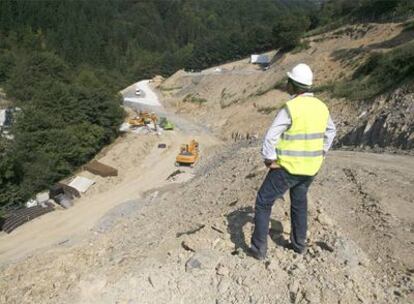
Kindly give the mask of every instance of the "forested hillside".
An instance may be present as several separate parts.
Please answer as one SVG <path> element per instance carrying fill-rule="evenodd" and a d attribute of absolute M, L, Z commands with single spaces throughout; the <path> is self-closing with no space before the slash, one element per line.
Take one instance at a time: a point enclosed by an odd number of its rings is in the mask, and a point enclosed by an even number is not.
<path fill-rule="evenodd" d="M 52 50 L 69 63 L 74 65 L 85 64 L 117 71 L 129 80 L 158 73 L 169 74 L 182 67 L 203 68 L 216 63 L 246 55 L 250 52 L 268 50 L 273 46 L 272 30 L 280 20 L 302 20 L 300 30 L 304 31 L 310 25 L 305 15 L 313 12 L 312 6 L 305 1 L 282 1 L 234 0 L 222 1 L 218 0 L 126 1 L 8 1 L 2 0 L 0 10 L 0 28 L 2 32 L 2 43 L 17 45 L 33 49 Z"/>
<path fill-rule="evenodd" d="M 90 159 L 105 145 L 112 141 L 117 135 L 117 128 L 122 120 L 121 100 L 117 93 L 126 84 L 158 74 L 167 75 L 181 68 L 201 69 L 217 63 L 242 57 L 250 53 L 268 50 L 278 46 L 274 38 L 277 26 L 283 20 L 297 20 L 293 35 L 297 37 L 310 27 L 309 15 L 314 12 L 312 4 L 305 1 L 290 3 L 286 1 L 216 0 L 184 1 L 117 1 L 113 0 L 95 1 L 24 1 L 0 0 L 0 87 L 4 88 L 7 95 L 22 111 L 16 113 L 16 120 L 12 130 L 14 140 L 0 139 L 0 206 L 21 204 L 37 191 L 41 190 L 70 173 L 76 168 Z"/>

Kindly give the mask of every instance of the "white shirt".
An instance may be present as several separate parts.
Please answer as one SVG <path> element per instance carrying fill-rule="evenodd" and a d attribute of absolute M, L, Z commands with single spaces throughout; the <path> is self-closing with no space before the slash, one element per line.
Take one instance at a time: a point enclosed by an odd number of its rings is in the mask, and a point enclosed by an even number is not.
<path fill-rule="evenodd" d="M 292 121 L 289 113 L 286 108 L 282 108 L 278 113 L 269 129 L 268 130 L 263 141 L 262 152 L 263 159 L 273 160 L 277 159 L 276 149 L 275 148 L 279 139 L 283 133 L 291 127 Z M 336 129 L 334 124 L 329 114 L 327 126 L 324 137 L 324 143 L 323 150 L 326 155 L 331 146 L 334 138 L 336 134 Z M 301 96 L 313 96 L 313 93 L 305 93 Z"/>

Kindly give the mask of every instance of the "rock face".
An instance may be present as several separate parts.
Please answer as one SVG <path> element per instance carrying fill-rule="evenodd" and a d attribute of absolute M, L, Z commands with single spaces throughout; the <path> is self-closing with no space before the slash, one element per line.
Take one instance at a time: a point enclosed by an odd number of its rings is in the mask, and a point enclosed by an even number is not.
<path fill-rule="evenodd" d="M 366 102 L 359 107 L 360 114 L 353 122 L 349 123 L 344 135 L 339 137 L 336 146 L 350 146 L 369 147 L 379 151 L 396 149 L 401 150 L 412 150 L 414 147 L 414 86 L 408 87 L 400 88 L 389 94 L 378 97 L 374 102 Z"/>

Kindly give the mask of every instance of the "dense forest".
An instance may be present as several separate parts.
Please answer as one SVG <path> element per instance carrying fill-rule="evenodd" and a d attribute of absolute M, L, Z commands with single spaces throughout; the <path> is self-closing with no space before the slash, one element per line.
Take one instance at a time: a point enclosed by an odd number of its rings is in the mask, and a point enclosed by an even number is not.
<path fill-rule="evenodd" d="M 102 147 L 116 138 L 118 127 L 123 118 L 118 91 L 127 84 L 159 74 L 166 76 L 181 68 L 198 70 L 223 62 L 240 58 L 254 52 L 261 52 L 276 48 L 288 50 L 300 45 L 300 38 L 305 32 L 334 23 L 340 20 L 386 19 L 405 14 L 414 8 L 411 0 L 385 1 L 381 0 L 329 1 L 296 0 L 166 0 L 128 1 L 112 0 L 58 1 L 0 0 L 0 87 L 4 89 L 8 98 L 21 110 L 16 113 L 12 132 L 14 140 L 0 138 L 0 206 L 22 204 L 35 193 L 46 188 L 92 158 Z"/>

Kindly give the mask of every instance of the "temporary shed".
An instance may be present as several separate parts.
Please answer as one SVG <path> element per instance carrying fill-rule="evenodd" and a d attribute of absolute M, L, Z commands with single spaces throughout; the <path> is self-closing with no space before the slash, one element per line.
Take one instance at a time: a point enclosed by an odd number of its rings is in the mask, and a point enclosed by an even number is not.
<path fill-rule="evenodd" d="M 80 176 L 76 176 L 69 184 L 69 185 L 77 190 L 82 193 L 85 193 L 89 188 L 91 186 L 96 182 L 85 177 Z"/>
<path fill-rule="evenodd" d="M 268 56 L 264 54 L 261 55 L 257 54 L 252 54 L 250 58 L 250 63 L 255 64 L 269 64 L 270 62 L 270 60 Z"/>
<path fill-rule="evenodd" d="M 4 125 L 6 121 L 6 109 L 1 109 L 0 112 L 0 127 L 4 126 Z"/>

